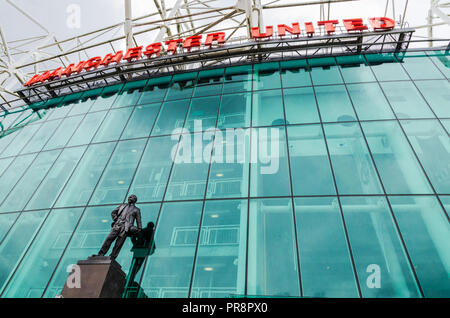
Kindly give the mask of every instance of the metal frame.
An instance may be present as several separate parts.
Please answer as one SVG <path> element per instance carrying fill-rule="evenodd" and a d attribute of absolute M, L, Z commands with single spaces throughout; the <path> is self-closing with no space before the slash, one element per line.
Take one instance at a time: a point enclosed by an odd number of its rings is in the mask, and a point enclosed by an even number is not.
<path fill-rule="evenodd" d="M 16 4 L 14 0 L 5 0 L 7 4 L 38 27 L 42 31 L 42 35 L 8 42 L 0 26 L 0 105 L 3 110 L 7 110 L 24 105 L 23 97 L 19 92 L 24 82 L 35 74 L 61 66 L 66 67 L 70 61 L 85 59 L 93 56 L 92 51 L 116 52 L 124 47 L 128 48 L 140 44 L 185 37 L 190 35 L 222 31 L 227 31 L 227 43 L 235 43 L 249 38 L 252 26 L 264 29 L 264 14 L 275 10 L 305 7 L 313 7 L 319 9 L 321 19 L 328 19 L 332 14 L 332 7 L 339 3 L 357 2 L 361 0 L 305 0 L 301 1 L 273 0 L 238 0 L 230 1 L 230 6 L 224 7 L 215 0 L 176 0 L 171 8 L 167 6 L 165 0 L 153 0 L 155 11 L 133 19 L 131 0 L 124 0 L 125 16 L 123 22 L 112 25 L 67 39 L 57 40 L 54 34 L 28 12 Z M 448 45 L 449 39 L 432 39 L 433 28 L 445 24 L 450 25 L 450 19 L 444 10 L 450 7 L 450 3 L 439 0 L 430 0 L 429 24 L 417 28 L 429 28 L 428 38 L 420 38 L 419 42 L 431 44 L 442 41 L 439 45 Z M 394 17 L 402 28 L 407 25 L 406 18 L 409 1 L 405 0 L 399 4 L 399 0 L 386 0 L 384 16 Z M 397 18 L 396 9 L 401 13 Z M 383 12 L 373 14 L 383 16 Z M 119 66 L 118 74 L 123 67 Z"/>

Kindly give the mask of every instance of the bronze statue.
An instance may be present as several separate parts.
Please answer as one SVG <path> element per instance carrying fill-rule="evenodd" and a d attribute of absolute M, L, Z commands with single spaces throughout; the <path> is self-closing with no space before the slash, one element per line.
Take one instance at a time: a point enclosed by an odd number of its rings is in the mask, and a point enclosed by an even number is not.
<path fill-rule="evenodd" d="M 111 224 L 112 228 L 100 250 L 97 255 L 100 256 L 104 256 L 109 249 L 113 241 L 116 240 L 114 247 L 110 256 L 113 260 L 117 257 L 128 235 L 129 236 L 136 236 L 142 229 L 141 216 L 140 209 L 134 205 L 137 201 L 137 197 L 133 194 L 128 197 L 128 204 L 123 204 L 115 208 L 112 212 L 113 223 Z M 137 227 L 134 226 L 134 222 L 136 219 Z"/>

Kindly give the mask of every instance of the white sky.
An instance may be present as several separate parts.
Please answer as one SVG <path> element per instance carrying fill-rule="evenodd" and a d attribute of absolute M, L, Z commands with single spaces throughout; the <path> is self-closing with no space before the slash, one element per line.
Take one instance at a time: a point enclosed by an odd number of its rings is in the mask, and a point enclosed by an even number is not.
<path fill-rule="evenodd" d="M 54 33 L 59 40 L 87 32 L 123 21 L 124 15 L 123 0 L 11 0 L 38 20 L 45 28 Z M 42 35 L 43 31 L 29 20 L 22 15 L 4 0 L 0 0 L 0 25 L 8 41 L 26 38 L 35 35 Z M 331 4 L 331 19 L 338 19 L 360 17 L 364 18 L 384 15 L 386 0 L 362 0 L 358 1 Z M 273 10 L 266 10 L 264 14 L 264 22 L 268 25 L 274 25 L 284 22 L 288 23 L 297 21 L 302 22 L 319 20 L 319 5 L 299 8 L 288 8 Z M 409 0 L 408 9 L 406 15 L 406 20 L 410 26 L 425 25 L 430 1 L 426 0 Z M 132 0 L 133 17 L 141 16 L 156 11 L 152 0 Z M 70 4 L 78 4 L 81 10 L 80 15 L 80 28 L 69 28 L 66 22 L 69 15 L 66 11 Z M 434 37 L 450 38 L 450 26 L 444 25 L 435 28 Z M 237 0 L 216 0 L 208 3 L 215 7 L 229 6 L 234 4 Z M 395 0 L 396 20 L 403 12 L 406 0 Z M 416 31 L 416 35 L 426 35 L 426 29 Z M 166 0 L 166 7 L 170 7 L 176 0 Z M 393 12 L 390 0 L 388 16 L 392 18 Z M 285 0 L 281 3 L 302 2 L 302 0 Z M 273 2 L 270 0 L 262 0 L 262 4 Z"/>

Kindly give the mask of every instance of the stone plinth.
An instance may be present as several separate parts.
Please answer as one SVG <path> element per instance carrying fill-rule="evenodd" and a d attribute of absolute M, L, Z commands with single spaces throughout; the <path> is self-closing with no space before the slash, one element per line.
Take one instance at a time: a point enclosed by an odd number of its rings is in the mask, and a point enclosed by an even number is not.
<path fill-rule="evenodd" d="M 72 288 L 68 287 L 68 281 L 65 285 L 61 294 L 65 298 L 121 298 L 123 293 L 126 282 L 126 276 L 117 262 L 108 256 L 93 256 L 85 260 L 81 260 L 76 263 L 79 267 L 80 281 L 79 288 L 73 287 L 74 284 L 69 283 Z M 73 283 L 73 274 L 71 274 L 71 280 Z"/>

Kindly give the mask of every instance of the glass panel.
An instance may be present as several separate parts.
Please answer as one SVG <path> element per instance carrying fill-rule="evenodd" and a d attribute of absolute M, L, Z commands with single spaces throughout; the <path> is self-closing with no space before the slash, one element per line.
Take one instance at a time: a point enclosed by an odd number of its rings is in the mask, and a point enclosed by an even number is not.
<path fill-rule="evenodd" d="M 306 126 L 291 126 L 287 128 L 289 144 L 289 150 L 293 190 L 294 195 L 319 195 L 336 194 L 335 190 L 329 161 L 321 127 L 320 125 L 308 125 Z"/>
<path fill-rule="evenodd" d="M 213 95 L 217 95 L 221 94 L 224 77 L 224 69 L 215 69 L 213 70 L 199 71 L 198 79 L 193 96 L 195 97 Z"/>
<path fill-rule="evenodd" d="M 282 125 L 285 123 L 283 107 L 282 94 L 282 90 L 268 90 L 270 91 L 253 92 L 252 111 L 252 126 L 263 126 Z"/>
<path fill-rule="evenodd" d="M 74 134 L 70 140 L 67 146 L 73 146 L 87 144 L 91 141 L 94 135 L 98 128 L 101 124 L 107 112 L 108 111 L 99 111 L 101 112 L 89 113 L 86 115 Z"/>
<path fill-rule="evenodd" d="M 356 111 L 360 120 L 390 119 L 394 119 L 395 117 L 380 87 L 377 83 L 366 83 L 364 84 L 351 84 L 347 85 L 347 88 Z"/>
<path fill-rule="evenodd" d="M 138 104 L 143 104 L 159 102 L 163 101 L 170 83 L 171 76 L 167 76 L 169 77 L 164 77 L 152 79 L 149 79 L 147 85 L 143 91 L 139 100 Z"/>
<path fill-rule="evenodd" d="M 294 296 L 300 296 L 299 278 L 298 269 L 298 256 L 296 252 L 295 239 L 295 231 L 293 219 L 292 204 L 291 199 L 264 199 L 260 200 L 251 200 L 250 203 L 248 245 L 248 257 L 247 294 L 250 296 L 275 296 L 279 297 Z"/>
<path fill-rule="evenodd" d="M 58 127 L 53 135 L 44 147 L 44 150 L 48 150 L 53 149 L 60 148 L 64 147 L 67 142 L 71 137 L 79 125 L 84 116 L 76 116 L 74 117 L 69 117 L 64 119 L 59 127 Z"/>
<path fill-rule="evenodd" d="M 183 99 L 190 98 L 192 95 L 193 89 L 195 85 L 197 76 L 197 72 L 192 72 L 190 73 L 178 74 L 173 76 L 172 82 L 167 94 L 166 100 Z"/>
<path fill-rule="evenodd" d="M 98 184 L 91 200 L 90 204 L 122 203 L 124 199 L 132 179 L 146 142 L 146 140 L 131 140 L 119 142 Z"/>
<path fill-rule="evenodd" d="M 245 267 L 246 257 L 247 215 L 247 201 L 241 200 L 224 200 L 222 201 L 207 201 L 205 205 L 195 268 L 191 293 L 191 297 L 197 297 L 201 298 L 212 297 L 229 297 L 232 295 L 244 295 L 246 265 Z"/>
<path fill-rule="evenodd" d="M 272 127 L 270 128 L 261 128 L 252 130 L 251 155 L 251 177 L 250 196 L 254 197 L 273 196 L 284 196 L 291 195 L 289 176 L 289 169 L 286 144 L 286 136 L 284 127 Z"/>
<path fill-rule="evenodd" d="M 19 213 L 8 213 L 6 214 L 0 214 L 0 242 L 1 244 L 3 240 L 6 234 L 7 234 L 11 227 L 14 223 L 19 215 Z"/>
<path fill-rule="evenodd" d="M 26 209 L 35 209 L 50 208 L 57 199 L 59 194 L 75 168 L 79 160 L 87 147 L 77 147 L 75 148 L 70 148 L 64 149 L 62 153 L 59 157 L 50 171 L 34 193 L 26 207 Z"/>
<path fill-rule="evenodd" d="M 223 89 L 223 94 L 239 92 L 246 91 L 250 91 L 252 88 L 252 65 L 246 65 L 242 66 L 238 66 L 230 67 L 225 69 L 225 79 Z"/>
<path fill-rule="evenodd" d="M 202 208 L 202 202 L 179 202 L 163 204 L 160 218 L 156 226 L 156 230 L 154 239 L 155 249 L 155 253 L 149 256 L 147 264 L 141 284 L 144 292 L 149 298 L 187 298 L 193 266 L 194 256 L 197 241 L 199 224 Z"/>
<path fill-rule="evenodd" d="M 93 142 L 99 142 L 110 141 L 119 139 L 126 124 L 133 110 L 133 107 L 125 107 L 127 108 L 114 109 L 110 110 L 106 116 L 100 127 L 94 137 Z"/>
<path fill-rule="evenodd" d="M 361 290 L 363 297 L 420 297 L 420 293 L 394 223 L 385 197 L 342 197 L 341 202 L 350 242 L 353 253 Z"/>
<path fill-rule="evenodd" d="M 178 136 L 175 141 L 169 136 L 166 137 L 152 138 L 149 141 L 142 158 L 132 185 L 129 194 L 134 193 L 139 199 L 139 200 L 144 202 L 157 201 L 162 199 L 166 186 L 172 164 L 172 150 L 178 142 Z"/>
<path fill-rule="evenodd" d="M 1 154 L 1 157 L 5 157 L 14 156 L 18 154 L 27 144 L 33 136 L 38 130 L 42 124 L 35 125 L 28 125 L 22 128 L 17 132 L 10 134 L 16 136 L 13 141 L 9 143 L 9 144 Z"/>
<path fill-rule="evenodd" d="M 35 190 L 39 185 L 41 181 L 46 175 L 48 170 L 52 167 L 53 163 L 62 150 L 57 150 L 53 151 L 40 153 L 33 162 L 24 175 L 9 194 L 0 207 L 1 212 L 19 211 L 23 209 L 33 194 Z"/>
<path fill-rule="evenodd" d="M 379 81 L 404 80 L 409 80 L 409 78 L 397 60 L 393 53 L 383 53 L 381 54 L 369 54 L 365 55 L 365 56 L 375 75 Z"/>
<path fill-rule="evenodd" d="M 185 125 L 185 128 L 191 132 L 198 131 L 203 131 L 210 128 L 215 128 L 216 124 L 218 109 L 219 108 L 220 96 L 215 96 L 211 97 L 196 98 L 192 99 Z M 194 128 L 194 121 L 201 121 L 201 129 Z"/>
<path fill-rule="evenodd" d="M 204 139 L 203 133 L 197 133 L 195 134 L 183 134 L 179 143 L 166 194 L 164 200 L 176 200 L 199 199 L 204 199 L 206 182 L 210 160 L 212 147 L 212 141 L 213 133 L 209 133 L 209 139 Z"/>
<path fill-rule="evenodd" d="M 13 160 L 15 158 L 9 157 L 11 158 L 0 159 L 0 178 L 5 170 L 8 168 L 10 164 Z"/>
<path fill-rule="evenodd" d="M 82 212 L 82 208 L 72 209 L 53 210 L 48 217 L 28 252 L 17 269 L 15 274 L 9 282 L 7 287 L 4 291 L 2 297 L 13 298 L 37 298 L 41 296 L 57 264 L 75 226 Z"/>
<path fill-rule="evenodd" d="M 295 213 L 297 226 L 298 244 L 302 285 L 304 297 L 359 297 L 351 259 L 349 252 L 343 224 L 338 202 L 336 198 L 295 198 Z"/>
<path fill-rule="evenodd" d="M 279 68 L 279 62 L 274 62 L 270 63 L 254 64 L 253 86 L 253 90 L 272 89 L 281 88 L 281 84 Z"/>
<path fill-rule="evenodd" d="M 149 136 L 151 131 L 157 115 L 160 108 L 160 104 L 158 102 L 157 104 L 139 105 L 135 107 L 133 112 L 121 137 L 121 139 L 136 138 L 141 137 L 145 137 Z"/>
<path fill-rule="evenodd" d="M 74 105 L 73 103 L 63 103 L 59 105 L 57 106 L 59 107 L 54 108 L 51 114 L 48 116 L 47 121 L 56 119 L 63 118 L 69 113 Z"/>
<path fill-rule="evenodd" d="M 415 83 L 437 116 L 438 117 L 450 117 L 450 83 L 446 80 L 440 80 L 436 81 L 416 81 Z"/>
<path fill-rule="evenodd" d="M 308 62 L 311 68 L 311 74 L 314 85 L 321 85 L 342 83 L 343 81 L 338 68 L 334 59 L 335 58 L 329 57 L 331 58 L 317 58 L 309 59 Z"/>
<path fill-rule="evenodd" d="M 340 67 L 341 72 L 345 82 L 349 83 L 368 82 L 375 81 L 375 78 L 372 73 L 370 68 L 365 60 L 363 55 L 353 55 L 351 56 L 344 56 L 336 57 L 337 62 Z"/>
<path fill-rule="evenodd" d="M 300 60 L 284 61 L 280 62 L 281 68 L 281 73 L 282 83 L 284 88 L 290 87 L 305 86 L 311 86 L 311 78 L 309 72 L 310 72 L 305 58 L 304 60 Z"/>
<path fill-rule="evenodd" d="M 151 136 L 166 135 L 172 134 L 176 128 L 182 128 L 184 124 L 185 119 L 189 104 L 189 99 L 184 99 L 186 100 L 181 100 L 168 102 L 164 102 L 160 111 L 155 125 L 151 134 Z"/>
<path fill-rule="evenodd" d="M 98 88 L 96 89 L 87 91 L 83 94 L 81 99 L 73 101 L 73 107 L 72 105 L 71 110 L 68 115 L 69 116 L 77 115 L 79 114 L 83 114 L 89 111 L 91 107 L 98 97 L 102 90 L 102 88 Z"/>
<path fill-rule="evenodd" d="M 419 121 L 402 121 L 401 123 L 411 144 L 418 157 L 437 193 L 449 193 L 450 191 L 449 165 L 450 161 L 450 141 L 448 136 L 437 120 L 421 120 Z"/>
<path fill-rule="evenodd" d="M 402 64 L 412 79 L 436 79 L 445 78 L 442 74 L 431 61 L 424 52 L 408 52 L 410 53 L 403 54 L 399 57 L 400 61 L 402 58 Z"/>
<path fill-rule="evenodd" d="M 356 121 L 356 117 L 346 90 L 343 85 L 337 85 L 335 86 L 329 86 L 315 87 L 317 101 L 322 119 L 325 122 L 352 121 Z"/>
<path fill-rule="evenodd" d="M 40 211 L 38 212 L 34 212 L 22 213 L 0 246 L 0 291 L 2 291 L 6 283 L 22 257 L 43 220 L 47 214 L 47 211 Z"/>
<path fill-rule="evenodd" d="M 42 126 L 42 129 L 39 129 L 35 134 L 28 144 L 22 149 L 21 154 L 25 154 L 28 153 L 41 151 L 43 147 L 54 134 L 57 128 L 61 123 L 61 119 L 55 120 L 49 122 L 45 122 Z"/>
<path fill-rule="evenodd" d="M 129 82 L 125 84 L 122 90 L 118 95 L 116 100 L 115 100 L 113 104 L 113 108 L 121 107 L 126 106 L 135 105 L 138 100 L 139 99 L 141 94 L 141 90 L 146 86 L 147 80 L 140 80 L 142 81 L 137 81 Z"/>
<path fill-rule="evenodd" d="M 418 91 L 412 82 L 391 82 L 387 83 L 380 83 L 383 89 L 398 118 L 404 119 L 415 118 L 434 118 L 434 116 Z"/>
<path fill-rule="evenodd" d="M 121 89 L 123 86 L 123 84 L 119 84 L 117 85 L 109 86 L 104 88 L 101 94 L 95 101 L 93 104 L 92 109 L 91 107 L 90 112 L 101 110 L 109 109 L 117 97 L 118 93 Z"/>
<path fill-rule="evenodd" d="M 448 242 L 450 242 L 450 225 L 446 216 L 435 197 L 425 197 L 389 197 L 392 207 L 416 272 L 425 297 L 450 297 L 450 279 L 449 275 L 450 265 L 450 251 L 448 247 Z"/>
<path fill-rule="evenodd" d="M 222 129 L 226 128 L 250 127 L 251 107 L 251 93 L 243 93 L 239 94 L 224 95 L 222 96 L 217 127 Z"/>
<path fill-rule="evenodd" d="M 65 188 L 56 203 L 55 207 L 81 206 L 86 204 L 91 196 L 93 190 L 110 157 L 116 143 L 104 143 L 89 146 L 87 150 L 73 174 L 69 180 Z"/>
<path fill-rule="evenodd" d="M 229 129 L 227 130 L 216 130 L 214 147 L 210 170 L 207 194 L 207 198 L 248 197 L 249 150 L 250 134 L 250 130 L 236 129 Z"/>
<path fill-rule="evenodd" d="M 3 153 L 14 140 L 16 137 L 20 135 L 20 131 L 15 131 L 7 135 L 3 135 L 3 137 L 0 133 L 0 158 L 6 156 L 3 156 Z"/>
<path fill-rule="evenodd" d="M 385 121 L 387 122 L 361 122 L 370 150 L 387 193 L 393 194 L 432 193 L 431 189 L 410 147 L 397 122 Z"/>
<path fill-rule="evenodd" d="M 445 209 L 448 216 L 449 218 L 450 216 L 450 196 L 439 196 L 440 199 Z"/>
<path fill-rule="evenodd" d="M 31 154 L 29 155 L 20 156 L 14 159 L 14 160 L 5 172 L 1 175 L 0 180 L 1 187 L 0 188 L 0 203 L 4 200 L 16 183 L 26 171 L 28 167 L 32 162 L 36 156 L 36 154 Z M 0 213 L 4 212 L 0 209 Z"/>
<path fill-rule="evenodd" d="M 447 120 L 440 120 L 443 125 L 447 131 L 448 134 L 450 134 L 450 119 L 445 119 Z"/>
<path fill-rule="evenodd" d="M 379 180 L 364 139 L 358 124 L 353 123 L 347 124 L 328 124 L 324 125 L 325 133 L 339 194 L 382 194 L 383 192 Z"/>
<path fill-rule="evenodd" d="M 450 78 L 450 53 L 447 51 L 428 51 L 426 53 L 434 63 L 439 69 L 441 72 L 445 74 L 447 78 Z"/>
<path fill-rule="evenodd" d="M 286 124 L 311 123 L 320 122 L 318 114 L 316 101 L 312 87 L 307 87 L 303 88 L 283 89 L 284 97 L 284 101 L 286 117 Z"/>

